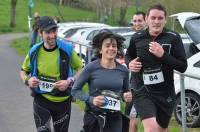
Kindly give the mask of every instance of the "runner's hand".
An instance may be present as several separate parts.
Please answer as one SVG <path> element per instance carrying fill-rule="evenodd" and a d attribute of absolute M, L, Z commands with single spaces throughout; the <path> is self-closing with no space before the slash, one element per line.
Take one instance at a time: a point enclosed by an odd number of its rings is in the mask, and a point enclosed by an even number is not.
<path fill-rule="evenodd" d="M 60 90 L 61 91 L 65 91 L 69 86 L 71 82 L 70 80 L 60 80 L 56 82 L 55 81 L 54 87 Z"/>
<path fill-rule="evenodd" d="M 28 81 L 28 86 L 32 88 L 37 88 L 39 84 L 39 81 L 36 77 L 32 76 L 34 77 L 30 77 Z"/>
<path fill-rule="evenodd" d="M 140 71 L 142 67 L 142 63 L 140 62 L 140 58 L 138 57 L 136 58 L 131 61 L 130 60 L 129 66 L 129 70 L 133 72 L 139 72 Z"/>
<path fill-rule="evenodd" d="M 127 102 L 131 102 L 132 100 L 132 93 L 130 92 L 125 92 L 123 95 L 123 97 L 126 103 Z"/>
<path fill-rule="evenodd" d="M 97 96 L 95 97 L 94 97 L 93 101 L 93 105 L 98 106 L 96 107 L 101 107 L 105 102 L 104 96 Z"/>
<path fill-rule="evenodd" d="M 163 46 L 156 42 L 150 42 L 149 47 L 149 52 L 150 52 L 157 57 L 160 58 L 162 57 L 164 53 L 164 49 L 161 47 Z"/>

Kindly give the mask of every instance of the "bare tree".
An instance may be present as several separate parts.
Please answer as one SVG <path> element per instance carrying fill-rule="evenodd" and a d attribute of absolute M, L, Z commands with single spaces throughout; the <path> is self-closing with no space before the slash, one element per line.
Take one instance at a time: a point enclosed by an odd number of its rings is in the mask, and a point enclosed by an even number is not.
<path fill-rule="evenodd" d="M 120 3 L 121 1 L 120 6 L 120 15 L 119 24 L 121 25 L 125 25 L 126 23 L 125 18 L 128 7 L 128 4 L 129 0 L 121 0 Z"/>
<path fill-rule="evenodd" d="M 97 19 L 100 20 L 102 16 L 103 18 L 104 14 L 104 4 L 103 0 L 96 0 L 96 4 L 97 10 L 96 11 L 97 15 Z"/>
<path fill-rule="evenodd" d="M 16 8 L 17 0 L 11 0 L 11 14 L 10 27 L 15 27 L 16 25 Z"/>

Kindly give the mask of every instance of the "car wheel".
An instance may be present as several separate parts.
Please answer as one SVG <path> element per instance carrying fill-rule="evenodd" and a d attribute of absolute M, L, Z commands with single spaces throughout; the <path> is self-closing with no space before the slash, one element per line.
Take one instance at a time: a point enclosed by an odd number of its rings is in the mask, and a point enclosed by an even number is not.
<path fill-rule="evenodd" d="M 185 101 L 186 105 L 185 103 L 186 115 L 186 121 L 187 127 L 196 128 L 194 127 L 199 127 L 200 125 L 200 97 L 194 93 L 186 93 L 185 96 Z M 177 99 L 175 106 L 174 113 L 176 119 L 179 124 L 183 124 L 180 122 L 182 122 L 181 105 L 181 97 L 180 95 Z"/>

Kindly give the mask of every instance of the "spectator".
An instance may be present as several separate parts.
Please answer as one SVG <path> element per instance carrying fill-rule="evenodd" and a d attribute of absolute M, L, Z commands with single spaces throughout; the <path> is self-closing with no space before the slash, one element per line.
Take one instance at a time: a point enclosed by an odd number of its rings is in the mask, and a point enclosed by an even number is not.
<path fill-rule="evenodd" d="M 34 23 L 32 28 L 31 41 L 30 47 L 31 47 L 35 44 L 40 40 L 38 36 L 38 31 L 39 29 L 38 22 L 40 18 L 40 16 L 38 12 L 35 12 L 34 15 L 34 20 L 33 18 L 34 22 L 32 23 Z"/>

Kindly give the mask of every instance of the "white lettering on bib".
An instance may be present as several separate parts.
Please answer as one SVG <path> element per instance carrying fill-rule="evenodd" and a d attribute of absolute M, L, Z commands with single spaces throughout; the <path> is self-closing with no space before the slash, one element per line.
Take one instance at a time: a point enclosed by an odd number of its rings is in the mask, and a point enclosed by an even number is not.
<path fill-rule="evenodd" d="M 157 84 L 163 82 L 164 82 L 163 72 L 160 70 L 160 71 L 149 73 L 143 73 L 143 80 L 145 85 Z"/>
<path fill-rule="evenodd" d="M 121 100 L 110 97 L 107 97 L 106 95 L 105 100 L 105 105 L 101 107 L 101 108 L 113 110 L 120 111 L 120 106 L 121 108 L 120 102 L 120 101 Z"/>

